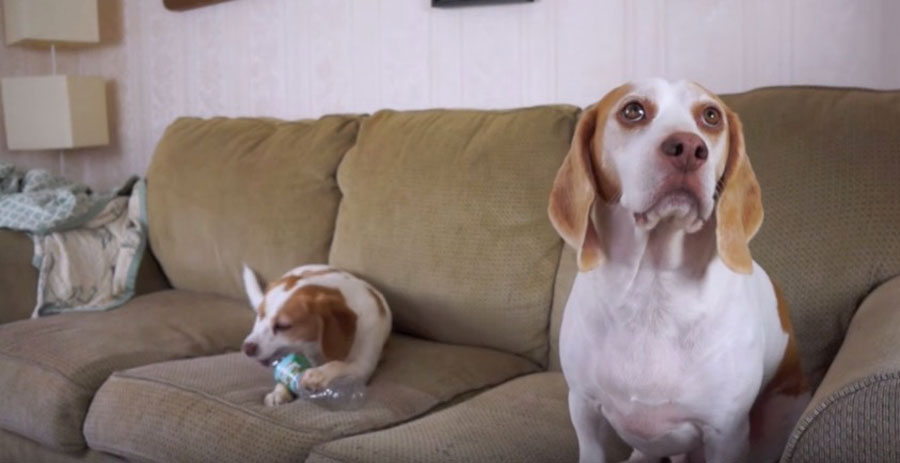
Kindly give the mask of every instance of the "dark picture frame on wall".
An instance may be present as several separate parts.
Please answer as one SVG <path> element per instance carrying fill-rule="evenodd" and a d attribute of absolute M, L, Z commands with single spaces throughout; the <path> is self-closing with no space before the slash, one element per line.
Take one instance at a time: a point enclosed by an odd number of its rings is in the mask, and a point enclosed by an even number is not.
<path fill-rule="evenodd" d="M 502 4 L 511 3 L 530 3 L 536 0 L 431 0 L 432 7 L 455 7 L 481 5 Z"/>
<path fill-rule="evenodd" d="M 228 0 L 163 0 L 163 3 L 166 8 L 171 11 L 182 11 L 201 7 L 223 2 Z"/>

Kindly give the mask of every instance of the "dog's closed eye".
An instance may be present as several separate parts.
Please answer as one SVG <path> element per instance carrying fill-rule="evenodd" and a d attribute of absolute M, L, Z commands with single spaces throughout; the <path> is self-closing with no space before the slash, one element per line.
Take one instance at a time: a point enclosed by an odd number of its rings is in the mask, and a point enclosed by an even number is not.
<path fill-rule="evenodd" d="M 281 331 L 289 330 L 292 326 L 291 324 L 279 321 L 276 321 L 274 325 L 273 326 L 273 333 L 277 333 Z"/>

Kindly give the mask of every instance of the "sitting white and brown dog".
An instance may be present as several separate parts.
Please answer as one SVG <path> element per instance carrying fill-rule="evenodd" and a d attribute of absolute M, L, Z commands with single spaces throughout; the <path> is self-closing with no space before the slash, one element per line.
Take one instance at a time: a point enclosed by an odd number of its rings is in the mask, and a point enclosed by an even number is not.
<path fill-rule="evenodd" d="M 392 316 L 384 296 L 371 285 L 349 273 L 324 265 L 304 265 L 287 272 L 282 278 L 268 285 L 264 292 L 255 273 L 245 265 L 243 272 L 243 280 L 248 299 L 258 315 L 252 331 L 245 340 L 242 350 L 248 356 L 268 366 L 276 359 L 290 353 L 303 354 L 315 367 L 304 371 L 300 384 L 313 393 L 327 388 L 336 380 L 366 383 L 374 371 L 391 330 Z M 292 401 L 293 396 L 287 387 L 278 383 L 273 391 L 265 396 L 264 404 L 272 406 Z"/>
<path fill-rule="evenodd" d="M 763 221 L 760 189 L 746 153 L 740 119 L 719 98 L 694 83 L 650 80 L 620 86 L 584 112 L 577 125 L 571 147 L 558 173 L 550 197 L 549 214 L 556 231 L 577 251 L 578 273 L 565 310 L 560 337 L 561 364 L 569 387 L 569 408 L 578 439 L 580 462 L 606 462 L 603 443 L 613 431 L 634 449 L 629 461 L 659 462 L 667 458 L 691 462 L 728 463 L 778 460 L 792 427 L 810 398 L 800 365 L 785 303 L 765 271 L 751 259 L 748 243 Z"/>

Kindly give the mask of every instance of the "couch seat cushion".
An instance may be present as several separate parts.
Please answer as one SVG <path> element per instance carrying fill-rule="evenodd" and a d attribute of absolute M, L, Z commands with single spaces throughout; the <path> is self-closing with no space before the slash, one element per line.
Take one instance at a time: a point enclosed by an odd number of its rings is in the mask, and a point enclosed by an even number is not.
<path fill-rule="evenodd" d="M 113 371 L 173 359 L 220 353 L 238 348 L 252 325 L 253 315 L 245 303 L 218 296 L 174 290 L 168 290 L 141 296 L 112 311 L 58 315 L 45 318 L 15 322 L 0 326 L 0 405 L 0 427 L 30 438 L 58 450 L 74 451 L 85 447 L 81 426 L 94 393 Z"/>
<path fill-rule="evenodd" d="M 380 111 L 362 122 L 357 144 L 348 152 L 338 170 L 338 183 L 344 196 L 340 206 L 329 263 L 365 277 L 383 291 L 392 309 L 397 330 L 437 341 L 489 347 L 527 356 L 543 364 L 547 358 L 547 329 L 555 275 L 562 245 L 547 216 L 547 203 L 553 180 L 569 146 L 578 110 L 570 106 L 546 106 L 503 111 L 447 110 L 409 111 Z"/>
<path fill-rule="evenodd" d="M 125 460 L 117 456 L 88 449 L 73 453 L 66 453 L 58 452 L 12 432 L 0 429 L 0 462 L 7 463 L 124 463 Z"/>
<path fill-rule="evenodd" d="M 175 361 L 115 373 L 98 391 L 85 422 L 85 437 L 92 448 L 143 461 L 302 462 L 314 445 L 337 438 L 384 427 L 413 418 L 463 393 L 493 385 L 535 370 L 535 364 L 523 358 L 488 349 L 448 345 L 395 335 L 390 340 L 383 359 L 369 385 L 367 400 L 361 409 L 353 411 L 329 411 L 310 402 L 298 401 L 275 407 L 263 406 L 263 398 L 274 386 L 271 370 L 237 353 L 206 358 Z"/>
<path fill-rule="evenodd" d="M 568 389 L 561 373 L 547 372 L 521 377 L 485 392 L 470 400 L 416 420 L 389 429 L 328 442 L 315 447 L 307 461 L 311 463 L 358 462 L 414 462 L 418 463 L 437 462 L 576 462 L 578 454 L 577 440 L 569 418 L 567 399 Z M 625 458 L 629 454 L 619 451 L 618 455 Z"/>
<path fill-rule="evenodd" d="M 237 298 L 244 298 L 240 277 L 241 263 L 246 262 L 270 282 L 291 268 L 304 263 L 326 263 L 340 196 L 334 176 L 339 163 L 356 138 L 358 118 L 350 116 L 327 116 L 316 120 L 284 121 L 262 118 L 214 119 L 181 118 L 169 126 L 158 145 L 148 171 L 147 203 L 151 246 L 174 288 L 216 293 Z"/>

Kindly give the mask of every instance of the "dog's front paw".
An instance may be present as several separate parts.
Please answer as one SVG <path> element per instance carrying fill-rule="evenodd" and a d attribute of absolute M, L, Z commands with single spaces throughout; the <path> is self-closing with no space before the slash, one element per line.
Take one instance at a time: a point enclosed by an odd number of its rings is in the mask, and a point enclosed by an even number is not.
<path fill-rule="evenodd" d="M 331 378 L 320 368 L 315 368 L 305 371 L 300 384 L 309 391 L 314 392 L 318 392 L 324 390 L 329 386 Z"/>
<path fill-rule="evenodd" d="M 294 398 L 290 391 L 279 383 L 274 390 L 266 395 L 264 399 L 264 405 L 271 407 L 291 402 Z"/>

